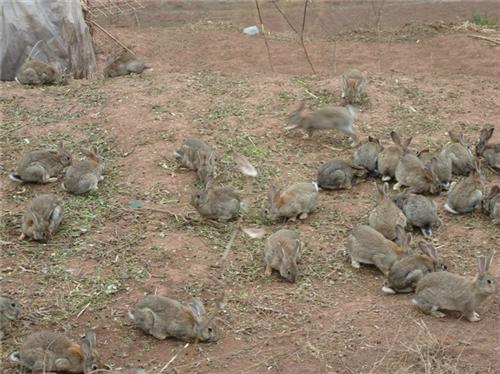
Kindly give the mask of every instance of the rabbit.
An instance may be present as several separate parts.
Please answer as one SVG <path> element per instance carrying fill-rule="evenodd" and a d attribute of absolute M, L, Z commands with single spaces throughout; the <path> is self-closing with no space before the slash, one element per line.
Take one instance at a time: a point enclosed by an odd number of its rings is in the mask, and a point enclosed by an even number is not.
<path fill-rule="evenodd" d="M 341 160 L 330 160 L 321 166 L 318 172 L 317 179 L 318 186 L 324 189 L 329 189 L 333 190 L 340 189 L 351 189 L 352 185 L 357 183 L 367 175 L 367 171 L 362 168 L 352 166 Z"/>
<path fill-rule="evenodd" d="M 394 201 L 398 207 L 402 210 L 406 217 L 409 225 L 420 228 L 421 231 L 424 237 L 432 237 L 432 226 L 441 226 L 441 222 L 437 214 L 437 206 L 434 201 L 427 197 L 419 194 L 411 193 L 414 191 L 410 189 L 404 189 L 406 190 L 399 194 L 394 199 Z"/>
<path fill-rule="evenodd" d="M 24 212 L 21 229 L 22 233 L 19 239 L 31 238 L 36 241 L 45 242 L 52 237 L 59 227 L 63 217 L 63 207 L 58 197 L 52 194 L 43 194 L 36 197 L 29 202 Z"/>
<path fill-rule="evenodd" d="M 71 166 L 67 169 L 61 186 L 62 189 L 75 195 L 78 195 L 86 193 L 90 191 L 96 191 L 98 188 L 98 182 L 104 179 L 102 175 L 105 165 L 104 159 L 98 152 L 97 147 L 93 146 L 90 150 L 81 149 L 81 153 L 85 155 L 86 159 L 73 162 Z"/>
<path fill-rule="evenodd" d="M 318 206 L 318 196 L 319 196 L 317 183 L 300 182 L 292 185 L 283 191 L 272 186 L 268 194 L 268 203 L 263 212 L 263 216 L 270 221 L 275 221 L 281 218 L 286 218 L 291 221 L 295 221 L 297 217 L 302 220 L 307 218 L 309 213 L 311 213 Z"/>
<path fill-rule="evenodd" d="M 367 79 L 366 75 L 357 69 L 352 69 L 341 76 L 342 90 L 341 96 L 346 104 L 353 104 L 359 100 L 364 93 L 367 83 Z"/>
<path fill-rule="evenodd" d="M 241 206 L 241 200 L 239 195 L 231 189 L 227 187 L 217 187 L 213 188 L 209 183 L 204 189 L 196 191 L 192 196 L 191 200 L 191 204 L 199 213 L 202 217 L 223 222 L 232 220 L 238 217 Z"/>
<path fill-rule="evenodd" d="M 411 153 L 405 153 L 401 158 L 396 168 L 395 175 L 397 182 L 394 186 L 394 190 L 398 189 L 402 186 L 406 186 L 412 188 L 417 193 L 422 193 L 439 194 L 442 188 L 441 183 L 434 172 L 437 162 L 437 158 L 432 158 L 429 166 L 425 166 L 423 162 L 415 155 Z"/>
<path fill-rule="evenodd" d="M 493 219 L 493 223 L 500 225 L 500 186 L 496 185 L 491 187 L 491 189 L 488 195 L 482 202 L 482 207 L 483 211 L 487 214 Z"/>
<path fill-rule="evenodd" d="M 32 373 L 46 373 L 51 372 L 66 373 L 93 373 L 104 368 L 95 349 L 96 339 L 94 331 L 86 329 L 85 337 L 81 345 L 74 342 L 62 334 L 50 331 L 43 331 L 31 334 L 24 343 L 18 352 L 13 352 L 9 357 L 9 359 L 32 371 Z"/>
<path fill-rule="evenodd" d="M 368 142 L 364 143 L 359 146 L 354 150 L 352 158 L 352 162 L 353 166 L 365 168 L 369 174 L 374 176 L 378 175 L 378 171 L 377 166 L 378 155 L 383 151 L 383 147 L 378 139 L 370 136 L 368 138 Z"/>
<path fill-rule="evenodd" d="M 304 101 L 303 100 L 298 109 L 292 112 L 288 117 L 287 122 L 288 126 L 285 127 L 285 130 L 302 129 L 306 132 L 309 138 L 312 137 L 314 132 L 318 130 L 335 129 L 340 131 L 351 138 L 354 146 L 358 142 L 358 138 L 353 126 L 353 124 L 357 116 L 357 111 L 353 106 L 349 105 L 345 107 L 335 106 L 324 107 L 314 111 L 306 110 Z"/>
<path fill-rule="evenodd" d="M 393 131 L 390 134 L 394 144 L 386 147 L 379 153 L 377 161 L 378 172 L 382 177 L 382 181 L 389 181 L 395 177 L 395 171 L 400 159 L 407 150 L 409 145 L 412 140 L 412 136 L 403 141 L 400 135 L 397 132 Z"/>
<path fill-rule="evenodd" d="M 127 75 L 133 73 L 139 74 L 149 67 L 145 64 L 143 60 L 137 56 L 125 50 L 120 56 L 113 60 L 108 58 L 108 63 L 103 72 L 105 77 L 114 77 Z"/>
<path fill-rule="evenodd" d="M 187 139 L 182 146 L 174 152 L 176 159 L 185 167 L 192 170 L 195 170 L 199 179 L 206 185 L 211 180 L 215 177 L 216 166 L 214 152 L 211 146 L 200 140 L 195 138 Z"/>
<path fill-rule="evenodd" d="M 297 265 L 297 261 L 301 256 L 302 244 L 298 233 L 292 230 L 282 229 L 268 237 L 264 247 L 264 261 L 266 265 L 265 274 L 269 276 L 272 274 L 272 270 L 275 269 L 279 271 L 282 277 L 293 283 L 296 281 L 298 270 Z"/>
<path fill-rule="evenodd" d="M 418 245 L 423 254 L 413 254 L 409 253 L 394 262 L 389 272 L 388 278 L 382 289 L 385 294 L 405 293 L 409 293 L 414 291 L 419 281 L 428 273 L 436 271 L 446 271 L 447 267 L 438 257 L 436 248 L 431 244 L 421 240 Z"/>
<path fill-rule="evenodd" d="M 441 153 L 451 159 L 452 165 L 452 173 L 456 175 L 467 175 L 474 170 L 474 157 L 468 145 L 465 141 L 463 133 L 455 131 L 449 131 L 448 134 L 452 142 L 445 145 Z"/>
<path fill-rule="evenodd" d="M 195 340 L 202 342 L 214 342 L 218 340 L 218 336 L 215 324 L 213 322 L 214 315 L 209 318 L 205 318 L 205 309 L 201 300 L 197 298 L 193 298 L 191 303 L 186 306 L 177 301 L 164 296 L 148 295 L 143 298 L 133 309 L 129 310 L 129 317 L 138 325 L 140 329 L 158 339 L 164 340 L 168 337 L 173 337 L 188 342 Z"/>
<path fill-rule="evenodd" d="M 21 305 L 14 299 L 10 297 L 6 296 L 0 296 L 0 341 L 3 339 L 11 322 L 18 319 L 21 312 Z"/>
<path fill-rule="evenodd" d="M 58 70 L 57 68 L 50 64 L 35 60 L 27 60 L 20 68 L 15 78 L 18 83 L 24 85 L 67 85 L 67 77 L 65 73 Z"/>
<path fill-rule="evenodd" d="M 474 171 L 469 176 L 464 178 L 458 182 L 454 182 L 450 188 L 444 208 L 449 212 L 453 214 L 459 214 L 471 212 L 480 205 L 483 197 L 484 181 L 484 177 L 480 169 L 480 162 L 476 160 Z"/>
<path fill-rule="evenodd" d="M 494 127 L 489 128 L 483 128 L 480 132 L 480 139 L 476 146 L 476 153 L 477 157 L 483 157 L 485 160 L 488 166 L 492 168 L 495 172 L 500 172 L 500 143 L 496 143 L 494 144 L 488 143 L 492 136 L 494 131 Z"/>
<path fill-rule="evenodd" d="M 351 265 L 356 269 L 360 268 L 360 264 L 374 264 L 383 274 L 387 276 L 392 265 L 395 261 L 405 253 L 405 248 L 409 247 L 411 240 L 411 234 L 405 232 L 403 227 L 398 225 L 396 229 L 399 245 L 387 239 L 381 234 L 370 226 L 364 225 L 360 225 L 353 229 L 348 236 L 346 247 L 347 253 L 349 253 L 351 260 Z"/>
<path fill-rule="evenodd" d="M 57 181 L 57 176 L 68 166 L 72 163 L 72 157 L 66 150 L 63 143 L 61 142 L 57 145 L 57 150 L 40 150 L 32 151 L 24 155 L 18 163 L 16 173 L 9 174 L 9 178 L 14 181 L 20 183 L 28 182 L 37 183 L 48 183 Z"/>
<path fill-rule="evenodd" d="M 428 149 L 421 151 L 417 154 L 418 158 L 422 161 L 427 168 L 431 168 L 432 159 L 435 158 L 434 165 L 432 169 L 435 174 L 440 182 L 443 190 L 448 190 L 450 186 L 450 182 L 452 177 L 452 162 L 450 158 L 445 154 L 441 153 L 434 154 L 430 153 Z"/>
<path fill-rule="evenodd" d="M 494 251 L 488 256 L 478 256 L 479 270 L 478 275 L 473 279 L 469 279 L 462 276 L 444 271 L 430 273 L 424 276 L 418 283 L 415 296 L 412 301 L 421 311 L 441 319 L 445 314 L 438 310 L 453 310 L 462 312 L 467 319 L 472 322 L 479 321 L 480 317 L 476 311 L 477 307 L 487 298 L 497 292 L 498 288 L 498 281 L 489 271 L 494 255 Z"/>
<path fill-rule="evenodd" d="M 377 185 L 377 189 L 379 193 L 379 203 L 371 212 L 369 216 L 369 225 L 374 229 L 381 233 L 386 238 L 390 240 L 396 239 L 396 228 L 399 224 L 402 227 L 406 227 L 407 223 L 407 218 L 397 205 L 393 202 L 389 193 L 389 186 L 387 182 L 382 185 Z"/>

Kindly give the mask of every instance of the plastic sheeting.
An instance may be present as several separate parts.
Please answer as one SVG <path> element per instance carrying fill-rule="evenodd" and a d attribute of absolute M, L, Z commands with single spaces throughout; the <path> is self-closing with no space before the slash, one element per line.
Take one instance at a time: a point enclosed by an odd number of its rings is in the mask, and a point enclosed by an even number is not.
<path fill-rule="evenodd" d="M 96 59 L 91 36 L 83 17 L 80 0 L 0 0 L 0 80 L 14 80 L 17 71 L 31 53 L 31 58 L 52 64 L 76 78 L 93 78 L 96 73 Z"/>

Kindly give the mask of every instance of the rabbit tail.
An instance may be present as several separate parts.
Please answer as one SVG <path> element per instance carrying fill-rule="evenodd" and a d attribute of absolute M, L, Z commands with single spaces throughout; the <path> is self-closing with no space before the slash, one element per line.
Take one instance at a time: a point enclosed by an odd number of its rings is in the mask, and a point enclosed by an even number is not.
<path fill-rule="evenodd" d="M 421 227 L 421 231 L 424 237 L 428 238 L 432 236 L 432 229 L 430 224 L 424 225 L 426 226 Z"/>
<path fill-rule="evenodd" d="M 20 356 L 18 351 L 15 351 L 9 355 L 9 359 L 11 362 L 20 363 L 21 361 Z"/>
<path fill-rule="evenodd" d="M 448 203 L 445 203 L 444 207 L 445 209 L 446 210 L 451 213 L 454 214 L 458 214 L 460 213 L 456 211 L 449 206 Z"/>
<path fill-rule="evenodd" d="M 22 183 L 24 182 L 19 175 L 15 174 L 9 174 L 9 178 L 13 181 L 18 183 Z"/>

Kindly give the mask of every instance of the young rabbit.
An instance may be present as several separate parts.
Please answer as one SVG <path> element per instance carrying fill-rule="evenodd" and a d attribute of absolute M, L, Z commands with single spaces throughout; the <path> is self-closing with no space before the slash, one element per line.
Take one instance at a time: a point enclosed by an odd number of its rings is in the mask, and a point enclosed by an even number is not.
<path fill-rule="evenodd" d="M 487 197 L 483 200 L 482 205 L 483 211 L 489 216 L 493 219 L 493 223 L 500 225 L 500 186 L 496 185 L 491 188 L 490 192 Z"/>
<path fill-rule="evenodd" d="M 71 166 L 66 171 L 64 179 L 61 186 L 66 191 L 76 195 L 84 194 L 90 191 L 96 191 L 98 187 L 98 182 L 104 179 L 102 175 L 105 165 L 104 159 L 98 152 L 97 147 L 93 146 L 90 150 L 81 149 L 81 153 L 85 155 L 86 159 L 73 162 Z"/>
<path fill-rule="evenodd" d="M 177 301 L 164 296 L 148 295 L 138 302 L 134 309 L 129 310 L 129 317 L 137 324 L 140 329 L 158 339 L 165 339 L 168 337 L 173 337 L 188 342 L 195 340 L 202 342 L 216 342 L 218 338 L 215 324 L 212 322 L 215 315 L 207 319 L 205 316 L 205 309 L 201 300 L 197 298 L 193 298 L 191 303 L 186 306 Z"/>
<path fill-rule="evenodd" d="M 441 190 L 441 183 L 437 177 L 433 170 L 436 165 L 437 161 L 435 158 L 432 159 L 429 166 L 425 166 L 423 162 L 415 155 L 411 153 L 405 153 L 401 158 L 396 168 L 395 175 L 397 182 L 394 186 L 394 189 L 398 189 L 402 186 L 410 187 L 417 193 L 423 193 L 438 194 Z"/>
<path fill-rule="evenodd" d="M 43 194 L 36 197 L 28 203 L 23 216 L 20 240 L 21 240 L 27 237 L 37 241 L 45 242 L 52 237 L 57 230 L 63 218 L 63 208 L 59 199 L 54 194 Z"/>
<path fill-rule="evenodd" d="M 330 160 L 321 166 L 318 172 L 317 179 L 318 184 L 320 188 L 333 190 L 340 189 L 351 189 L 352 185 L 359 183 L 360 180 L 365 178 L 367 174 L 366 170 L 362 168 L 352 166 L 341 160 Z"/>
<path fill-rule="evenodd" d="M 27 60 L 20 68 L 16 75 L 15 79 L 19 84 L 28 85 L 49 85 L 53 84 L 58 85 L 63 85 L 67 84 L 67 78 L 65 74 L 50 64 L 35 60 Z"/>
<path fill-rule="evenodd" d="M 358 101 L 364 92 L 366 87 L 367 81 L 366 75 L 357 69 L 352 69 L 341 76 L 342 90 L 342 94 L 341 96 L 347 104 L 353 104 Z"/>
<path fill-rule="evenodd" d="M 440 182 L 443 190 L 448 190 L 450 186 L 450 182 L 452 177 L 452 163 L 449 157 L 442 153 L 435 154 L 431 154 L 428 149 L 426 150 L 420 151 L 417 155 L 427 168 L 431 168 L 436 176 Z M 430 165 L 434 162 L 434 166 Z M 434 159 L 437 161 L 432 161 Z"/>
<path fill-rule="evenodd" d="M 421 241 L 418 245 L 423 254 L 408 254 L 395 261 L 391 268 L 386 282 L 382 289 L 385 294 L 405 293 L 409 293 L 414 291 L 419 281 L 428 273 L 442 270 L 446 272 L 447 268 L 438 257 L 436 248 L 431 244 Z"/>
<path fill-rule="evenodd" d="M 498 172 L 500 172 L 500 143 L 492 144 L 488 142 L 492 136 L 494 131 L 494 127 L 489 128 L 483 128 L 480 132 L 480 139 L 476 146 L 476 155 L 479 157 L 483 157 L 489 167 Z"/>
<path fill-rule="evenodd" d="M 484 182 L 484 178 L 480 170 L 480 164 L 479 160 L 476 160 L 474 171 L 467 177 L 466 177 L 457 183 L 453 182 L 447 197 L 447 201 L 444 206 L 447 211 L 453 214 L 469 213 L 479 206 L 483 197 Z"/>
<path fill-rule="evenodd" d="M 21 312 L 21 305 L 17 301 L 10 297 L 6 296 L 0 296 L 0 341 L 3 339 L 11 322 L 18 319 Z"/>
<path fill-rule="evenodd" d="M 57 145 L 57 150 L 42 150 L 32 151 L 24 155 L 17 165 L 17 169 L 15 174 L 10 174 L 9 177 L 13 181 L 21 183 L 25 182 L 42 183 L 57 182 L 57 177 L 64 169 L 66 167 L 70 165 L 72 161 L 71 155 L 66 151 L 62 142 Z"/>
<path fill-rule="evenodd" d="M 187 139 L 182 146 L 174 152 L 176 159 L 180 162 L 183 167 L 196 171 L 198 177 L 202 183 L 206 185 L 211 179 L 215 178 L 215 171 L 216 169 L 214 152 L 211 146 L 200 140 L 195 138 Z"/>
<path fill-rule="evenodd" d="M 110 61 L 103 71 L 105 77 L 114 77 L 127 75 L 133 73 L 139 74 L 143 72 L 148 67 L 141 58 L 125 50 L 120 56 L 115 59 Z"/>
<path fill-rule="evenodd" d="M 276 221 L 280 218 L 286 218 L 294 222 L 298 216 L 299 219 L 306 219 L 311 212 L 318 206 L 318 185 L 314 182 L 310 183 L 306 182 L 300 182 L 294 184 L 283 191 L 272 186 L 268 194 L 268 206 L 262 211 L 265 218 L 272 221 Z"/>
<path fill-rule="evenodd" d="M 377 185 L 377 189 L 379 194 L 379 203 L 371 212 L 369 216 L 369 225 L 390 240 L 394 240 L 396 237 L 396 226 L 406 227 L 407 221 L 406 217 L 397 205 L 393 202 L 389 193 L 389 186 L 387 182 L 382 185 Z"/>
<path fill-rule="evenodd" d="M 458 175 L 467 175 L 474 170 L 474 157 L 468 145 L 465 141 L 463 133 L 455 131 L 449 131 L 448 133 L 450 138 L 452 142 L 445 145 L 441 153 L 451 159 L 452 165 L 452 170 L 453 174 Z"/>
<path fill-rule="evenodd" d="M 383 147 L 380 143 L 378 139 L 370 136 L 368 138 L 368 142 L 364 143 L 356 148 L 353 153 L 352 160 L 353 166 L 361 167 L 367 170 L 369 174 L 374 176 L 378 175 L 377 162 L 379 154 L 383 151 Z"/>
<path fill-rule="evenodd" d="M 353 126 L 354 121 L 357 115 L 355 108 L 349 105 L 345 107 L 335 106 L 324 107 L 315 111 L 305 110 L 305 102 L 302 102 L 299 108 L 290 114 L 288 117 L 286 130 L 298 129 L 302 129 L 307 132 L 308 137 L 312 137 L 314 132 L 318 130 L 336 129 L 340 131 L 351 138 L 354 145 L 359 141 Z"/>
<path fill-rule="evenodd" d="M 479 273 L 474 279 L 470 279 L 448 272 L 436 272 L 430 273 L 423 277 L 418 283 L 416 290 L 416 295 L 411 302 L 424 312 L 438 318 L 446 316 L 438 310 L 454 310 L 462 312 L 469 321 L 474 322 L 480 320 L 478 313 L 474 310 L 487 298 L 497 292 L 498 288 L 498 282 L 494 276 L 488 272 L 494 256 L 494 252 L 487 256 L 482 256 L 478 257 L 479 267 Z"/>
<path fill-rule="evenodd" d="M 269 276 L 272 274 L 272 270 L 274 269 L 279 271 L 281 276 L 292 283 L 296 281 L 298 270 L 297 265 L 297 261 L 301 256 L 302 243 L 298 233 L 292 230 L 282 229 L 268 237 L 264 247 L 264 261 L 266 265 L 265 274 Z"/>
<path fill-rule="evenodd" d="M 104 368 L 95 349 L 96 341 L 95 333 L 91 330 L 86 330 L 84 339 L 80 345 L 59 333 L 48 331 L 37 332 L 29 336 L 18 352 L 12 353 L 9 357 L 11 361 L 19 364 L 25 368 L 30 370 L 34 373 L 46 373 L 50 372 L 65 373 L 93 373 Z"/>
<path fill-rule="evenodd" d="M 213 188 L 209 183 L 203 190 L 198 190 L 192 195 L 191 204 L 199 213 L 202 217 L 223 222 L 232 220 L 238 217 L 241 206 L 241 200 L 239 195 L 231 189 L 227 187 L 217 187 Z"/>
<path fill-rule="evenodd" d="M 359 269 L 361 263 L 366 264 L 373 264 L 385 275 L 387 275 L 393 263 L 405 253 L 405 248 L 409 247 L 411 240 L 411 234 L 405 232 L 403 227 L 397 226 L 396 230 L 398 238 L 399 245 L 387 239 L 381 234 L 370 226 L 360 225 L 353 229 L 349 235 L 347 240 L 346 249 L 351 258 L 351 263 L 354 268 Z"/>
<path fill-rule="evenodd" d="M 439 226 L 441 222 L 437 214 L 437 206 L 434 201 L 425 196 L 418 194 L 414 194 L 411 189 L 407 189 L 394 198 L 394 201 L 399 208 L 403 211 L 407 219 L 407 223 L 412 226 L 417 227 L 420 229 L 424 237 L 428 237 L 432 236 L 432 226 Z"/>
<path fill-rule="evenodd" d="M 410 137 L 403 141 L 400 135 L 393 130 L 390 135 L 394 143 L 386 147 L 380 152 L 378 156 L 377 163 L 378 171 L 381 176 L 383 181 L 388 181 L 395 177 L 395 171 L 398 164 L 400 160 L 403 155 L 407 150 L 410 143 L 411 143 L 412 137 Z"/>

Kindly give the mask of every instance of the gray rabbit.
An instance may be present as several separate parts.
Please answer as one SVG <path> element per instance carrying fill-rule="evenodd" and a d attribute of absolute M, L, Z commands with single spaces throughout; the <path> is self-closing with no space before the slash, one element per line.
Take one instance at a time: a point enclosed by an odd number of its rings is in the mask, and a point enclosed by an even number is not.
<path fill-rule="evenodd" d="M 488 195 L 483 199 L 482 204 L 482 208 L 485 213 L 492 218 L 494 224 L 500 225 L 500 186 L 496 185 L 492 186 Z"/>
<path fill-rule="evenodd" d="M 267 220 L 275 221 L 281 218 L 285 218 L 291 221 L 295 221 L 297 218 L 302 219 L 306 219 L 311 212 L 315 210 L 318 204 L 318 186 L 315 182 L 311 183 L 304 182 L 300 182 L 292 185 L 283 191 L 273 186 L 272 185 L 268 194 L 268 201 L 267 205 L 263 210 L 263 215 Z"/>
<path fill-rule="evenodd" d="M 346 73 L 341 76 L 342 90 L 342 94 L 341 96 L 347 104 L 353 104 L 357 102 L 364 93 L 367 83 L 367 79 L 366 74 L 357 69 L 351 69 Z"/>
<path fill-rule="evenodd" d="M 108 63 L 103 72 L 105 77 L 114 77 L 127 75 L 133 73 L 139 74 L 150 67 L 145 64 L 143 60 L 137 56 L 125 50 L 122 54 L 113 60 L 108 58 Z"/>
<path fill-rule="evenodd" d="M 3 339 L 11 322 L 18 319 L 21 312 L 21 305 L 14 299 L 10 297 L 6 296 L 0 296 L 0 341 Z"/>
<path fill-rule="evenodd" d="M 395 177 L 395 172 L 401 158 L 407 151 L 410 144 L 412 140 L 412 136 L 404 140 L 402 138 L 397 132 L 393 131 L 389 134 L 394 142 L 395 143 L 386 147 L 379 153 L 377 161 L 378 172 L 382 177 L 382 181 L 388 181 Z"/>
<path fill-rule="evenodd" d="M 97 147 L 93 146 L 90 150 L 81 149 L 82 154 L 86 155 L 86 159 L 73 162 L 71 166 L 66 171 L 63 181 L 61 185 L 62 189 L 75 195 L 83 194 L 92 191 L 96 191 L 98 187 L 98 182 L 104 179 L 102 175 L 105 165 L 104 159 L 98 152 Z"/>
<path fill-rule="evenodd" d="M 285 229 L 281 229 L 268 237 L 264 247 L 264 260 L 266 265 L 265 274 L 269 276 L 272 274 L 272 270 L 274 269 L 279 271 L 281 276 L 291 282 L 295 282 L 297 277 L 298 271 L 297 262 L 301 255 L 302 242 L 298 233 L 292 230 Z"/>
<path fill-rule="evenodd" d="M 469 146 L 466 142 L 463 133 L 456 131 L 451 131 L 447 132 L 452 142 L 445 145 L 441 153 L 447 157 L 451 159 L 452 165 L 452 170 L 453 174 L 460 175 L 467 175 L 474 170 L 474 157 L 471 151 Z"/>
<path fill-rule="evenodd" d="M 491 127 L 492 128 L 485 128 L 481 129 L 480 133 L 480 137 L 479 141 L 476 146 L 476 153 L 477 157 L 483 157 L 487 165 L 495 171 L 500 173 L 500 143 L 488 143 L 492 136 L 495 128 Z"/>
<path fill-rule="evenodd" d="M 200 181 L 206 185 L 215 178 L 216 168 L 214 151 L 210 145 L 196 138 L 190 138 L 183 143 L 181 147 L 174 152 L 176 159 L 185 167 L 192 170 L 195 170 Z"/>
<path fill-rule="evenodd" d="M 36 197 L 28 203 L 22 221 L 22 233 L 20 237 L 21 240 L 27 237 L 37 241 L 45 242 L 52 237 L 59 227 L 63 217 L 63 208 L 59 199 L 54 194 L 43 194 Z"/>
<path fill-rule="evenodd" d="M 352 160 L 353 166 L 365 168 L 369 174 L 374 176 L 378 175 L 377 163 L 379 154 L 383 151 L 383 147 L 378 139 L 373 137 L 369 136 L 367 142 L 360 145 L 353 151 Z"/>
<path fill-rule="evenodd" d="M 341 160 L 330 160 L 321 166 L 318 172 L 317 179 L 318 186 L 324 189 L 336 190 L 337 189 L 349 189 L 367 176 L 367 172 L 364 168 L 352 166 Z"/>
<path fill-rule="evenodd" d="M 67 84 L 67 76 L 52 65 L 36 60 L 27 60 L 20 68 L 15 78 L 18 83 L 25 85 L 63 85 Z"/>
<path fill-rule="evenodd" d="M 202 217 L 223 222 L 232 220 L 237 218 L 239 214 L 241 206 L 241 200 L 239 195 L 229 187 L 212 187 L 210 183 L 204 189 L 196 191 L 192 196 L 191 200 L 191 204 L 199 213 Z"/>
<path fill-rule="evenodd" d="M 424 236 L 424 237 L 428 237 L 432 236 L 432 226 L 439 226 L 441 222 L 437 214 L 437 206 L 434 201 L 427 197 L 422 195 L 413 193 L 413 190 L 409 189 L 404 189 L 406 190 L 397 195 L 394 199 L 395 202 L 405 215 L 407 219 L 407 223 L 412 226 L 419 228 Z"/>

